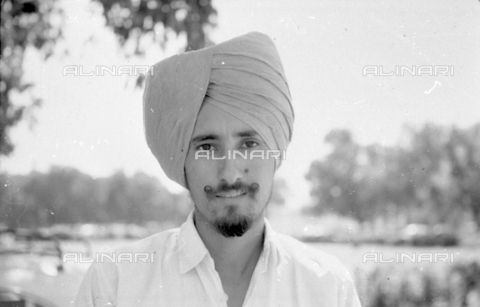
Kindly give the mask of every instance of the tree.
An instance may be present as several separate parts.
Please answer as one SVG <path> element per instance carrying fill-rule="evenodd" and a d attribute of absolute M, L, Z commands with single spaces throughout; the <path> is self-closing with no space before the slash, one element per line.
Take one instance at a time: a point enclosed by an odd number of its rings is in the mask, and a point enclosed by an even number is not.
<path fill-rule="evenodd" d="M 52 55 L 54 45 L 62 36 L 63 21 L 65 17 L 58 0 L 1 0 L 1 11 L 0 97 L 0 156 L 5 156 L 11 153 L 14 146 L 8 135 L 9 129 L 19 122 L 26 109 L 41 105 L 41 97 L 35 97 L 31 91 L 31 104 L 27 106 L 17 106 L 11 98 L 13 92 L 22 92 L 32 89 L 33 84 L 22 81 L 24 55 L 27 48 L 33 48 L 44 55 L 45 59 Z M 212 6 L 210 0 L 166 0 L 161 2 L 152 0 L 91 0 L 100 4 L 103 8 L 103 14 L 106 19 L 106 26 L 112 29 L 118 38 L 120 47 L 124 48 L 126 42 L 132 39 L 136 41 L 135 55 L 144 54 L 140 43 L 142 38 L 150 37 L 163 48 L 166 42 L 167 33 L 170 29 L 177 34 L 186 33 L 187 39 L 186 50 L 194 50 L 202 48 L 209 42 L 204 30 L 208 26 L 215 26 L 216 11 Z M 137 85 L 141 86 L 142 79 L 138 78 Z"/>
<path fill-rule="evenodd" d="M 454 206 L 460 206 L 471 211 L 475 222 L 480 230 L 480 190 L 479 186 L 480 180 L 480 123 L 465 131 L 455 128 L 452 129 L 446 146 L 448 159 L 450 163 L 451 176 L 454 178 L 454 184 L 451 188 L 453 191 Z"/>
<path fill-rule="evenodd" d="M 8 136 L 8 130 L 19 121 L 24 113 L 26 106 L 15 106 L 11 100 L 11 95 L 14 91 L 21 92 L 31 89 L 33 84 L 22 81 L 23 71 L 22 65 L 26 48 L 35 48 L 44 55 L 45 59 L 52 55 L 54 43 L 62 37 L 62 23 L 55 22 L 55 15 L 60 16 L 64 13 L 58 7 L 55 0 L 27 0 L 23 1 L 1 0 L 1 33 L 0 76 L 0 156 L 9 154 L 13 149 L 13 145 Z M 31 106 L 38 106 L 41 101 L 38 97 L 32 97 Z"/>
<path fill-rule="evenodd" d="M 324 141 L 332 146 L 332 151 L 323 161 L 313 161 L 306 178 L 312 183 L 311 195 L 314 199 L 313 213 L 320 213 L 332 211 L 338 214 L 352 217 L 360 221 L 371 220 L 379 217 L 390 222 L 402 222 L 435 224 L 442 223 L 449 224 L 453 227 L 461 226 L 465 221 L 474 221 L 480 230 L 480 190 L 478 186 L 480 179 L 480 124 L 465 130 L 454 128 L 449 129 L 427 123 L 422 129 L 405 128 L 403 144 L 391 147 L 384 147 L 376 145 L 360 146 L 354 142 L 350 133 L 345 130 L 336 130 L 329 133 Z"/>
<path fill-rule="evenodd" d="M 311 166 L 306 178 L 314 184 L 311 193 L 317 204 L 314 210 L 318 213 L 326 211 L 335 211 L 341 214 L 359 219 L 363 219 L 360 214 L 357 200 L 358 184 L 354 175 L 357 168 L 357 158 L 359 150 L 359 146 L 353 140 L 350 132 L 346 130 L 335 130 L 326 135 L 325 142 L 332 146 L 332 151 L 325 161 L 314 161 Z"/>
<path fill-rule="evenodd" d="M 117 36 L 121 47 L 130 39 L 135 40 L 136 43 L 135 54 L 144 54 L 140 41 L 142 37 L 150 36 L 153 41 L 159 41 L 163 49 L 167 40 L 167 29 L 173 30 L 177 34 L 186 33 L 187 41 L 186 51 L 204 48 L 208 40 L 205 34 L 205 26 L 215 26 L 214 18 L 216 15 L 216 11 L 212 6 L 210 0 L 166 0 L 162 1 L 146 0 L 136 0 L 138 1 L 126 0 L 117 1 L 109 0 L 93 0 L 103 6 L 103 13 L 107 21 L 107 27 L 111 28 Z"/>
<path fill-rule="evenodd" d="M 150 221 L 161 222 L 172 222 L 178 225 L 183 222 L 191 209 L 191 202 L 185 194 L 181 195 L 172 194 L 155 178 L 139 172 L 130 178 L 120 171 L 106 178 L 95 178 L 71 168 L 54 166 L 48 173 L 33 172 L 28 175 L 14 175 L 0 174 L 0 225 L 7 225 L 13 227 L 28 227 L 49 226 L 60 223 L 145 223 Z"/>

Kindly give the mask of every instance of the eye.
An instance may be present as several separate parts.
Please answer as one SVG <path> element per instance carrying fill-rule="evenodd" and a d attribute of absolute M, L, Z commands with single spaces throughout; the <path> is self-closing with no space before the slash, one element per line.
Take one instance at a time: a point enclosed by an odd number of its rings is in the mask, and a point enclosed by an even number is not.
<path fill-rule="evenodd" d="M 258 142 L 254 141 L 246 141 L 242 147 L 252 148 L 258 146 L 259 144 Z"/>
<path fill-rule="evenodd" d="M 201 144 L 203 145 L 199 145 L 197 148 L 197 150 L 203 150 L 208 151 L 213 149 L 213 146 L 210 144 Z"/>

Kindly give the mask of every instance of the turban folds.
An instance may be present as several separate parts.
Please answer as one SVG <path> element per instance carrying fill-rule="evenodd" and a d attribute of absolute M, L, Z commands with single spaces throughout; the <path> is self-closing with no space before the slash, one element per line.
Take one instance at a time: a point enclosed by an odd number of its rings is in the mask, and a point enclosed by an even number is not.
<path fill-rule="evenodd" d="M 292 136 L 294 115 L 291 103 L 291 97 L 282 65 L 274 43 L 266 34 L 251 32 L 212 47 L 173 56 L 154 65 L 148 75 L 143 99 L 145 132 L 148 145 L 168 177 L 186 188 L 184 165 L 197 118 L 204 100 L 244 122 L 255 130 L 263 139 L 271 150 L 286 150 Z M 278 168 L 282 160 L 277 160 L 276 167 Z"/>

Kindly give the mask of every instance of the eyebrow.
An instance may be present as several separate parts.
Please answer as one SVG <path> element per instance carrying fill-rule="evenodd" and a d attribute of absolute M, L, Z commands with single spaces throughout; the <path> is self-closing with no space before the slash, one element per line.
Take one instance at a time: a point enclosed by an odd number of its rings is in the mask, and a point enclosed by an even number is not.
<path fill-rule="evenodd" d="M 216 140 L 221 138 L 217 135 L 212 133 L 208 133 L 206 134 L 198 135 L 192 139 L 191 143 L 194 143 L 209 140 Z M 259 134 L 254 130 L 248 130 L 244 131 L 241 131 L 235 134 L 235 136 L 243 138 L 244 137 L 250 137 L 259 136 Z"/>
<path fill-rule="evenodd" d="M 217 135 L 213 134 L 203 134 L 205 135 L 200 135 L 193 138 L 191 142 L 191 143 L 202 142 L 200 141 L 211 140 L 215 140 L 220 138 Z"/>
<path fill-rule="evenodd" d="M 236 136 L 241 137 L 248 137 L 259 136 L 259 134 L 254 130 L 248 130 L 246 131 L 238 132 L 236 135 Z"/>

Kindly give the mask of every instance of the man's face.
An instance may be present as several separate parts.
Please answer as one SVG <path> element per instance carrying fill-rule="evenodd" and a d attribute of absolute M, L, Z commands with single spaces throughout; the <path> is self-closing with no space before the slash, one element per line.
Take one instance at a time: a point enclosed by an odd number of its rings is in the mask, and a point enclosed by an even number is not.
<path fill-rule="evenodd" d="M 197 119 L 185 164 L 186 180 L 195 205 L 195 218 L 204 221 L 226 237 L 241 236 L 255 223 L 264 217 L 264 211 L 271 195 L 275 168 L 275 160 L 266 154 L 268 148 L 263 139 L 248 125 L 220 109 L 208 103 L 204 103 Z M 251 158 L 251 151 L 258 153 L 264 152 L 264 158 L 257 157 Z"/>

